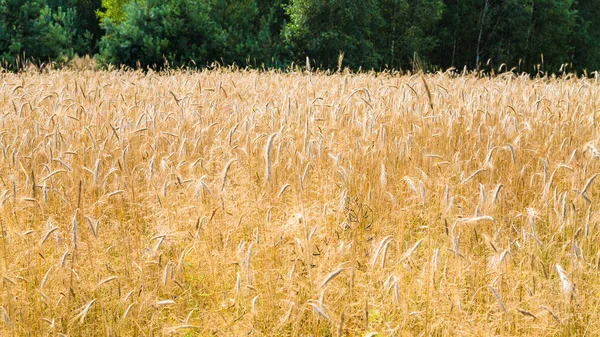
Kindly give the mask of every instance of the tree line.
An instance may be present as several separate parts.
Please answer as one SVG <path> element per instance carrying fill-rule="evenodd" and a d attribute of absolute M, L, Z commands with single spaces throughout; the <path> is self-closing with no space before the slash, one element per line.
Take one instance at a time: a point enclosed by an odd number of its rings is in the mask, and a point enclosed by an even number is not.
<path fill-rule="evenodd" d="M 143 68 L 184 67 L 205 67 L 216 63 L 244 67 L 282 69 L 294 64 L 309 64 L 314 68 L 334 70 L 348 68 L 355 70 L 418 69 L 433 70 L 450 68 L 528 72 L 591 72 L 600 68 L 600 1 L 596 0 L 0 0 L 0 59 L 3 69 L 17 70 L 28 62 L 36 64 L 65 64 L 75 55 L 94 55 L 100 64 Z"/>

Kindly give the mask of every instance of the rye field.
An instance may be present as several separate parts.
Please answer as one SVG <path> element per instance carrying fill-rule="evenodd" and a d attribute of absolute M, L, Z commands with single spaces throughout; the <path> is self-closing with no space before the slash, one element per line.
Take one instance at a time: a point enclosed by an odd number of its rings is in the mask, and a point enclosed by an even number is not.
<path fill-rule="evenodd" d="M 221 70 L 159 73 L 63 70 L 0 75 L 0 336 L 589 336 L 600 335 L 600 165 L 600 85 L 596 79 L 546 78 L 506 75 L 489 78 L 443 74 L 426 75 L 286 73 Z"/>

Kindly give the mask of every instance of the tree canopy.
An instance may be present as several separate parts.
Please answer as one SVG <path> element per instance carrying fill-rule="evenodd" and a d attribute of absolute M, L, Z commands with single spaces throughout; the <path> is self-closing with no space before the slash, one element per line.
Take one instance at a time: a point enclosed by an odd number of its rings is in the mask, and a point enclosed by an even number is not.
<path fill-rule="evenodd" d="M 356 70 L 411 69 L 415 67 L 426 70 L 446 69 L 452 67 L 479 70 L 499 69 L 533 73 L 549 73 L 562 71 L 591 72 L 600 69 L 600 1 L 594 0 L 28 0 L 0 0 L 0 59 L 4 68 L 17 70 L 24 60 L 35 63 L 63 63 L 75 54 L 96 56 L 99 63 L 147 68 L 180 67 L 202 67 L 215 63 L 261 68 L 266 67 L 285 68 L 293 63 L 304 64 L 307 56 L 314 67 L 335 70 L 341 66 Z"/>

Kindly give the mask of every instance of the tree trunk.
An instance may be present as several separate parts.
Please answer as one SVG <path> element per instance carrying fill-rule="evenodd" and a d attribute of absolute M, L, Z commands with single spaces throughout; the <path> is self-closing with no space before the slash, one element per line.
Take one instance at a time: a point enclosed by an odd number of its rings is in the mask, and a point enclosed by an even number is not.
<path fill-rule="evenodd" d="M 476 52 L 476 69 L 479 69 L 480 59 L 480 48 L 482 35 L 484 24 L 484 22 L 487 10 L 488 10 L 489 0 L 485 0 L 484 7 L 482 12 L 480 26 L 477 43 Z"/>
<path fill-rule="evenodd" d="M 392 29 L 391 53 L 390 68 L 394 69 L 395 54 L 395 50 L 396 30 L 396 19 L 397 21 L 396 14 L 397 4 L 397 0 L 394 0 L 393 18 Z"/>
<path fill-rule="evenodd" d="M 533 25 L 534 25 L 533 20 L 533 16 L 535 1 L 533 0 L 531 2 L 531 13 L 529 25 L 526 40 L 524 55 L 522 61 L 523 66 L 525 66 L 527 61 L 527 57 L 529 53 L 529 47 L 531 32 Z M 519 64 L 519 71 L 521 71 L 521 64 Z"/>
<path fill-rule="evenodd" d="M 457 41 L 457 33 L 460 22 L 460 17 L 459 13 L 460 5 L 460 1 L 457 0 L 456 14 L 455 21 L 454 33 L 453 42 L 453 46 L 451 64 L 453 68 L 455 65 L 455 60 Z"/>

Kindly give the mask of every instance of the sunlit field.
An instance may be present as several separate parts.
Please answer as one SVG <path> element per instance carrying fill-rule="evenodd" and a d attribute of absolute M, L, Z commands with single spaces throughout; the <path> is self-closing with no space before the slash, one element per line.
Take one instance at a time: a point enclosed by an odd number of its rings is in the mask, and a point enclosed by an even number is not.
<path fill-rule="evenodd" d="M 600 85 L 596 79 L 558 79 L 505 75 L 489 78 L 443 74 L 428 75 L 271 73 L 222 71 L 153 73 L 62 70 L 1 75 L 0 104 L 0 312 L 0 335 L 7 336 L 468 336 L 600 335 L 600 179 L 596 179 L 600 171 Z"/>

